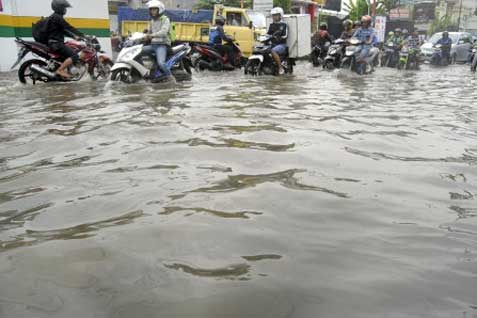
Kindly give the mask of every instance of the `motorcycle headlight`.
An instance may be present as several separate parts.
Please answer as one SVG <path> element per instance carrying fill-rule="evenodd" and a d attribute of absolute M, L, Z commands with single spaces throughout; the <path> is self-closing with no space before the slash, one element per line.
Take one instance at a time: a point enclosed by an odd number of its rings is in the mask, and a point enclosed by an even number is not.
<path fill-rule="evenodd" d="M 329 54 L 334 55 L 332 54 L 336 54 L 336 49 L 331 49 L 329 53 Z"/>

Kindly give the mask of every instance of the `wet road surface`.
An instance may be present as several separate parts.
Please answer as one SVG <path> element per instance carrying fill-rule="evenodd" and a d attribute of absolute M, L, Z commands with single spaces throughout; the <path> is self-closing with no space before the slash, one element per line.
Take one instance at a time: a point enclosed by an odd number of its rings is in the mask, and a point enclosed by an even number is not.
<path fill-rule="evenodd" d="M 173 87 L 84 82 L 75 84 L 22 86 L 8 76 L 1 77 L 0 100 L 0 318 L 34 317 L 107 318 L 154 317 L 168 318 L 299 317 L 390 317 L 477 318 L 477 79 L 464 65 L 442 69 L 425 68 L 419 73 L 382 69 L 364 78 L 338 72 L 321 72 L 302 64 L 292 78 L 250 78 L 237 73 L 196 75 L 192 82 Z"/>

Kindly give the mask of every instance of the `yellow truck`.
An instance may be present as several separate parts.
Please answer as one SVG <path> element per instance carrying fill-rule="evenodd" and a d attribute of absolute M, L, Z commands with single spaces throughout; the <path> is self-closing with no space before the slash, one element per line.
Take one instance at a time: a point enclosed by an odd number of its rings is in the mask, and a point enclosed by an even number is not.
<path fill-rule="evenodd" d="M 244 56 L 249 57 L 252 53 L 257 35 L 263 34 L 263 30 L 255 28 L 252 21 L 247 13 L 245 9 L 215 5 L 213 10 L 200 10 L 196 11 L 188 10 L 166 10 L 166 14 L 172 22 L 173 29 L 172 32 L 176 42 L 208 43 L 210 29 L 215 23 L 215 17 L 220 16 L 225 17 L 226 23 L 224 30 L 229 36 L 233 37 L 240 47 Z M 121 28 L 121 34 L 124 36 L 136 32 L 142 32 L 149 27 L 149 16 L 147 10 L 141 9 L 134 10 L 126 7 L 120 7 L 118 13 L 119 24 Z"/>

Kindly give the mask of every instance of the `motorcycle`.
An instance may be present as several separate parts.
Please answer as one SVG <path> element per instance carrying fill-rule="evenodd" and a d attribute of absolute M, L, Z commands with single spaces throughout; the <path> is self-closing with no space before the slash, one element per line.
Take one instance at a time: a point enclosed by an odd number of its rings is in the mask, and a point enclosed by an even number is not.
<path fill-rule="evenodd" d="M 317 67 L 321 65 L 324 65 L 324 60 L 328 53 L 329 48 L 330 46 L 330 42 L 327 42 L 323 44 L 315 43 L 313 46 L 312 51 L 310 57 L 311 57 L 311 61 L 314 67 Z"/>
<path fill-rule="evenodd" d="M 404 69 L 407 70 L 411 69 L 418 70 L 419 68 L 419 56 L 420 52 L 419 49 L 415 48 L 411 48 L 407 46 L 405 46 L 401 49 L 400 54 L 399 62 L 397 68 L 400 70 Z"/>
<path fill-rule="evenodd" d="M 109 78 L 110 73 L 113 62 L 101 49 L 99 41 L 94 37 L 86 37 L 80 41 L 71 40 L 64 43 L 75 52 L 79 54 L 80 62 L 72 66 L 67 71 L 73 76 L 68 79 L 62 77 L 56 74 L 57 70 L 65 60 L 65 58 L 44 44 L 33 41 L 26 41 L 16 36 L 15 41 L 20 49 L 18 54 L 17 60 L 10 69 L 14 69 L 25 57 L 28 53 L 32 53 L 37 58 L 29 59 L 22 63 L 18 71 L 18 76 L 21 83 L 26 84 L 30 79 L 34 85 L 37 82 L 52 82 L 56 81 L 63 82 L 80 81 L 87 72 L 93 80 Z"/>
<path fill-rule="evenodd" d="M 278 68 L 272 56 L 272 48 L 271 41 L 273 37 L 269 35 L 261 35 L 258 40 L 262 44 L 255 47 L 252 54 L 249 58 L 246 64 L 244 69 L 244 73 L 256 76 L 265 74 L 266 75 L 278 75 Z M 282 66 L 286 74 L 292 74 L 295 63 L 294 59 L 289 57 L 288 50 L 285 55 L 280 57 Z"/>
<path fill-rule="evenodd" d="M 126 83 L 135 83 L 141 80 L 150 80 L 153 82 L 159 82 L 168 78 L 157 66 L 156 60 L 154 56 L 147 56 L 142 53 L 146 41 L 145 34 L 136 32 L 124 44 L 122 49 L 119 54 L 116 62 L 111 70 L 111 81 L 120 81 Z M 191 51 L 189 44 L 181 44 L 171 48 L 166 59 L 166 67 L 170 70 L 172 75 L 177 81 L 188 80 L 191 78 L 191 63 L 188 56 Z"/>
<path fill-rule="evenodd" d="M 243 60 L 245 59 L 242 54 L 242 52 L 238 44 L 232 41 L 228 41 L 226 45 L 231 47 L 233 49 L 235 57 L 232 61 L 228 55 L 222 56 L 217 50 L 210 46 L 206 45 L 197 44 L 193 46 L 193 53 L 191 58 L 192 66 L 197 69 L 200 70 L 221 71 L 226 70 L 224 71 L 234 70 L 243 66 Z"/>
<path fill-rule="evenodd" d="M 476 72 L 477 70 L 477 45 L 474 45 L 473 49 L 472 47 L 471 57 L 470 55 L 471 66 L 471 70 L 472 72 Z"/>
<path fill-rule="evenodd" d="M 361 53 L 362 49 L 362 42 L 355 38 L 353 38 L 348 41 L 348 45 L 345 51 L 345 55 L 342 60 L 340 68 L 344 69 L 348 69 L 353 72 L 355 72 L 361 75 L 365 74 L 370 73 L 372 68 L 369 64 L 366 59 L 358 63 L 358 59 Z"/>
<path fill-rule="evenodd" d="M 437 44 L 433 46 L 433 55 L 432 55 L 430 63 L 433 65 L 441 66 L 445 66 L 449 65 L 450 62 L 449 57 L 446 57 L 443 52 L 443 48 L 441 44 Z"/>
<path fill-rule="evenodd" d="M 342 39 L 336 39 L 333 44 L 329 47 L 327 56 L 325 57 L 323 67 L 324 69 L 333 70 L 334 68 L 338 68 L 340 67 L 343 56 L 346 49 L 346 41 Z"/>
<path fill-rule="evenodd" d="M 399 59 L 399 55 L 400 49 L 399 45 L 391 41 L 390 41 L 385 44 L 383 58 L 381 62 L 381 66 L 386 67 L 391 67 L 391 68 L 395 67 L 398 63 Z"/>

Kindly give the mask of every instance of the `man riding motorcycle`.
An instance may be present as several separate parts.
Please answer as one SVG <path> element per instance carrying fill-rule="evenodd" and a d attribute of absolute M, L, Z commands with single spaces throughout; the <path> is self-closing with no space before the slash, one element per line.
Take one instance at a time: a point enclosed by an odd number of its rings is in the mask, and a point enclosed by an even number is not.
<path fill-rule="evenodd" d="M 358 59 L 358 63 L 360 63 L 361 72 L 359 73 L 364 73 L 365 70 L 363 69 L 365 66 L 368 58 L 370 54 L 370 51 L 373 45 L 374 36 L 375 32 L 371 25 L 372 18 L 368 15 L 361 17 L 361 27 L 358 28 L 352 37 L 356 38 L 362 42 L 360 55 Z"/>
<path fill-rule="evenodd" d="M 216 26 L 211 29 L 209 36 L 209 45 L 215 49 L 223 56 L 227 55 L 229 57 L 228 60 L 229 62 L 223 66 L 232 68 L 234 67 L 230 63 L 230 61 L 235 61 L 235 56 L 233 47 L 229 45 L 223 45 L 223 41 L 227 42 L 231 42 L 232 38 L 226 35 L 224 31 L 225 19 L 221 16 L 217 16 L 215 20 Z"/>
<path fill-rule="evenodd" d="M 452 46 L 452 41 L 447 30 L 442 33 L 442 38 L 437 41 L 436 44 L 440 44 L 441 45 L 442 53 L 443 58 L 446 58 L 448 62 L 449 60 L 450 62 L 450 53 Z"/>
<path fill-rule="evenodd" d="M 284 13 L 283 9 L 279 7 L 276 7 L 271 10 L 271 13 L 273 20 L 269 27 L 267 34 L 273 36 L 272 41 L 272 56 L 278 68 L 278 75 L 284 74 L 284 70 L 281 64 L 281 55 L 285 55 L 288 49 L 286 43 L 288 36 L 288 25 L 284 22 L 282 20 Z"/>
<path fill-rule="evenodd" d="M 170 30 L 171 24 L 169 19 L 165 14 L 165 7 L 163 3 L 157 0 L 152 0 L 147 3 L 151 19 L 148 31 L 149 31 L 146 35 L 146 39 L 151 41 L 151 45 L 144 46 L 142 54 L 152 56 L 154 52 L 155 54 L 157 66 L 166 77 L 170 77 L 171 73 L 165 64 L 168 52 L 171 46 L 171 41 Z"/>
<path fill-rule="evenodd" d="M 343 22 L 343 26 L 344 30 L 341 35 L 340 38 L 344 40 L 346 40 L 350 39 L 353 35 L 353 23 L 352 21 L 348 19 Z"/>
<path fill-rule="evenodd" d="M 55 73 L 63 78 L 68 79 L 72 76 L 66 71 L 70 66 L 79 62 L 80 56 L 70 48 L 65 45 L 65 36 L 72 36 L 76 39 L 80 37 L 84 37 L 84 34 L 69 24 L 64 18 L 68 8 L 72 7 L 67 0 L 52 0 L 51 7 L 54 12 L 48 19 L 46 32 L 48 35 L 48 46 L 53 50 L 62 56 L 66 57 L 66 59 Z"/>

